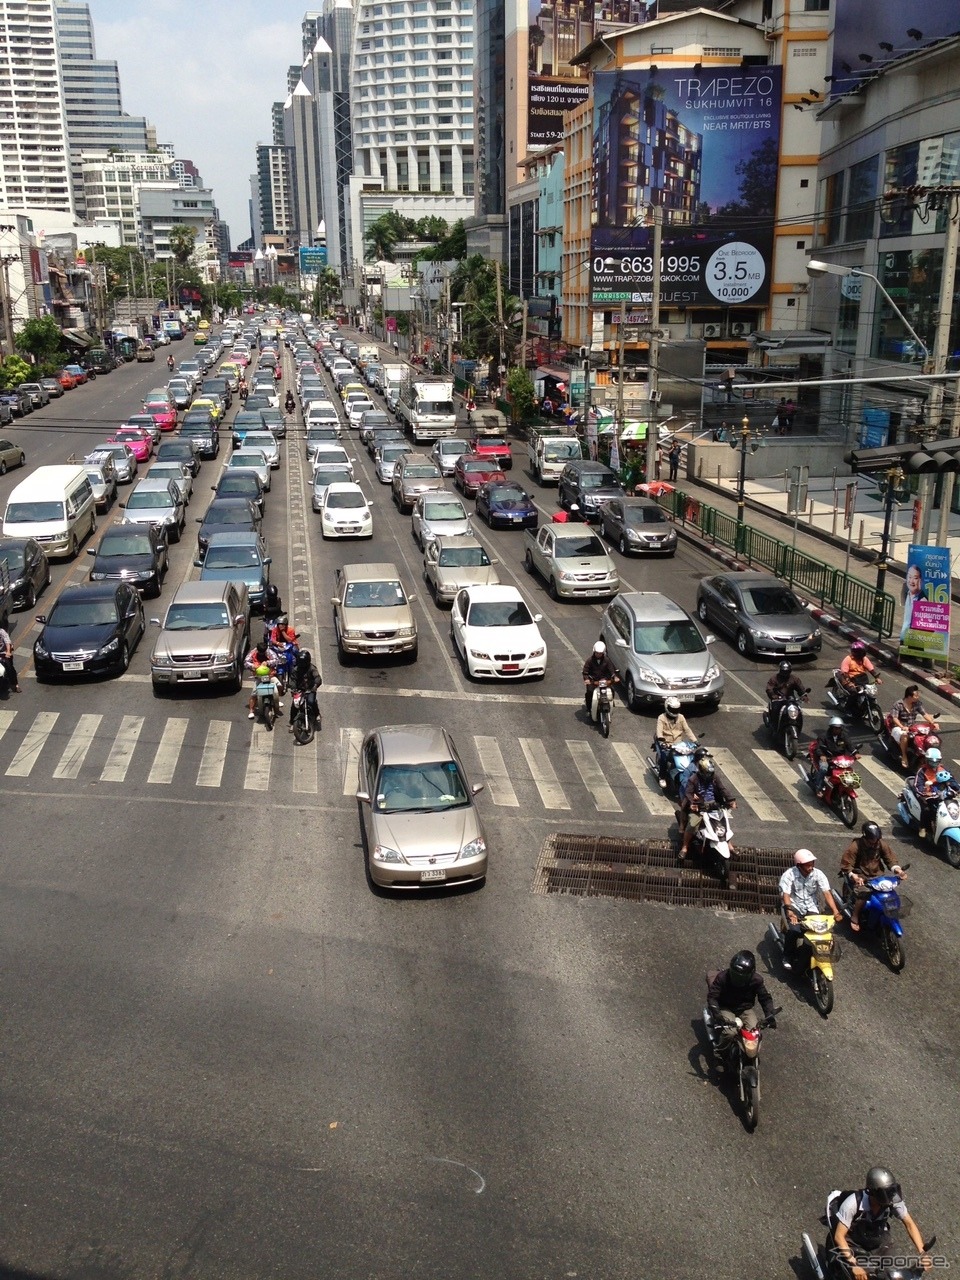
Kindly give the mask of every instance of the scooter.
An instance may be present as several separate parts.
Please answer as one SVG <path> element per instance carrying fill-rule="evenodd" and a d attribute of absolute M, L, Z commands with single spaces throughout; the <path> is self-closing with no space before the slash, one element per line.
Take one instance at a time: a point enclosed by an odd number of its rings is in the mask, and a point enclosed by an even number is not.
<path fill-rule="evenodd" d="M 272 674 L 270 678 L 257 678 L 254 685 L 254 691 L 257 701 L 257 710 L 258 716 L 267 730 L 272 730 L 279 709 Z"/>
<path fill-rule="evenodd" d="M 859 917 L 860 932 L 879 935 L 883 950 L 893 971 L 899 973 L 905 966 L 905 949 L 901 919 L 901 900 L 897 890 L 901 877 L 893 872 L 885 872 L 881 875 L 866 878 L 864 885 L 859 889 L 849 876 L 845 876 L 840 903 L 840 908 L 850 921 L 858 894 L 866 894 Z"/>
<path fill-rule="evenodd" d="M 590 703 L 590 714 L 593 722 L 598 723 L 601 734 L 605 738 L 609 737 L 610 727 L 614 701 L 612 682 L 606 678 L 593 682 L 593 692 Z"/>
<path fill-rule="evenodd" d="M 292 642 L 276 643 L 267 641 L 270 653 L 276 658 L 275 673 L 280 682 L 281 693 L 285 690 L 290 681 L 294 669 L 298 646 Z"/>
<path fill-rule="evenodd" d="M 837 813 L 844 825 L 852 829 L 858 820 L 857 788 L 861 785 L 861 778 L 854 768 L 856 756 L 838 755 L 829 762 L 823 786 L 822 802 Z M 812 791 L 816 794 L 817 744 L 815 740 L 809 744 L 807 762 L 797 765 L 800 773 Z"/>
<path fill-rule="evenodd" d="M 315 698 L 311 699 L 303 692 L 298 690 L 293 693 L 292 700 L 292 729 L 295 740 L 299 745 L 305 745 L 309 743 L 321 726 L 321 716 Z"/>
<path fill-rule="evenodd" d="M 877 683 L 875 679 L 860 677 L 855 689 L 850 691 L 842 685 L 839 669 L 834 669 L 827 686 L 827 696 L 845 720 L 862 720 L 876 734 L 880 733 L 884 724 L 883 716 L 877 702 Z"/>
<path fill-rule="evenodd" d="M 936 804 L 932 829 L 925 821 L 920 800 L 913 786 L 907 785 L 898 797 L 897 811 L 899 818 L 910 831 L 918 834 L 921 828 L 927 828 L 925 839 L 942 854 L 953 868 L 960 870 L 960 788 L 955 781 L 944 785 Z"/>
<path fill-rule="evenodd" d="M 723 1024 L 716 1024 L 708 1008 L 704 1005 L 703 1020 L 715 1059 L 723 1064 L 736 1080 L 745 1126 L 752 1133 L 757 1126 L 759 1118 L 760 1090 L 759 1077 L 759 1055 L 763 1030 L 768 1029 L 778 1014 L 783 1011 L 779 1008 L 770 1016 L 758 1021 L 755 1028 L 746 1027 L 739 1017 L 735 1018 L 736 1036 L 730 1039 L 724 1050 L 720 1046 Z"/>
<path fill-rule="evenodd" d="M 771 940 L 779 948 L 782 964 L 788 972 L 805 970 L 810 980 L 815 1006 L 824 1017 L 828 1016 L 834 1005 L 834 985 L 833 960 L 839 958 L 839 948 L 834 938 L 834 917 L 829 914 L 808 914 L 802 918 L 803 934 L 796 960 L 792 963 L 785 958 L 785 937 L 787 926 L 786 914 L 782 912 L 779 926 L 771 922 L 768 926 L 768 934 Z"/>
<path fill-rule="evenodd" d="M 660 749 L 655 741 L 653 745 L 656 754 L 648 759 L 648 764 L 662 789 L 674 799 L 679 800 L 694 765 L 693 754 L 697 748 L 697 743 L 685 740 L 674 744 L 671 748 Z M 667 756 L 666 767 L 662 770 L 661 750 Z"/>
<path fill-rule="evenodd" d="M 852 1271 L 848 1262 L 837 1256 L 831 1230 L 821 1251 L 815 1244 L 808 1232 L 801 1233 L 801 1252 L 815 1280 L 851 1280 Z M 931 1274 L 918 1263 L 914 1265 L 912 1261 L 914 1254 L 912 1248 L 900 1250 L 891 1246 L 889 1254 L 884 1256 L 884 1262 L 889 1256 L 889 1265 L 866 1268 L 872 1280 L 923 1280 Z M 937 1242 L 935 1235 L 924 1243 L 923 1252 L 929 1253 Z M 828 1207 L 842 1193 L 834 1190 L 828 1198 Z M 823 1226 L 829 1226 L 828 1214 L 823 1214 L 820 1220 Z"/>
<path fill-rule="evenodd" d="M 907 742 L 907 772 L 915 772 L 922 766 L 925 750 L 934 747 L 940 747 L 939 726 L 923 722 L 918 722 L 906 728 Z M 891 767 L 903 771 L 900 747 L 892 735 L 892 715 L 885 716 L 884 729 L 880 736 L 880 741 Z"/>
<path fill-rule="evenodd" d="M 797 753 L 799 736 L 802 731 L 803 721 L 800 699 L 796 692 L 792 692 L 786 699 L 778 699 L 770 703 L 763 713 L 763 723 L 771 734 L 777 746 L 782 748 L 787 760 L 793 760 Z M 803 696 L 803 702 L 810 691 L 809 687 Z"/>
<path fill-rule="evenodd" d="M 733 847 L 731 842 L 733 833 L 730 809 L 717 805 L 699 809 L 691 808 L 691 812 L 699 812 L 703 818 L 693 835 L 688 852 L 698 857 L 705 863 L 711 865 L 719 876 L 725 888 L 729 886 Z"/>

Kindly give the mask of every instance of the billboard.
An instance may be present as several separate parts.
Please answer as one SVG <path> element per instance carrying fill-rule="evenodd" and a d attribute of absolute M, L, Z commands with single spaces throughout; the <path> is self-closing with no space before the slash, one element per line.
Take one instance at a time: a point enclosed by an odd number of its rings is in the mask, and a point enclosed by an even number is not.
<path fill-rule="evenodd" d="M 313 246 L 299 246 L 299 269 L 301 274 L 319 274 L 328 263 L 326 244 Z"/>
<path fill-rule="evenodd" d="M 689 69 L 643 69 L 596 73 L 593 82 L 593 191 L 594 227 L 591 238 L 591 306 L 650 304 L 653 278 L 653 207 L 662 209 L 661 306 L 763 305 L 768 301 L 773 250 L 782 89 L 780 67 L 744 67 L 738 64 L 695 73 Z"/>
<path fill-rule="evenodd" d="M 949 548 L 912 544 L 908 547 L 907 568 L 903 590 L 903 612 L 899 650 L 901 656 L 945 661 L 949 655 L 951 611 L 951 559 Z"/>

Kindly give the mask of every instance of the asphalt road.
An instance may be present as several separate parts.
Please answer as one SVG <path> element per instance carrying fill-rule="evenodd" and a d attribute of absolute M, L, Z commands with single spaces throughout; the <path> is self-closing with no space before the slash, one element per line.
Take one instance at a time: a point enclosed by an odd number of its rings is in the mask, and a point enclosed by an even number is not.
<path fill-rule="evenodd" d="M 422 587 L 419 551 L 355 440 L 348 441 L 376 515 L 373 544 L 323 544 L 308 503 L 301 442 L 291 433 L 266 511 L 274 574 L 324 672 L 324 731 L 310 748 L 250 726 L 241 697 L 204 694 L 155 701 L 149 681 L 150 632 L 121 681 L 38 687 L 22 657 L 25 694 L 0 705 L 2 1040 L 0 1044 L 0 1264 L 38 1275 L 86 1280 L 168 1277 L 420 1277 L 763 1278 L 805 1273 L 797 1258 L 800 1230 L 814 1230 L 829 1189 L 856 1185 L 871 1163 L 890 1163 L 920 1224 L 956 1260 L 958 1161 L 957 991 L 956 872 L 909 841 L 896 845 L 911 867 L 906 970 L 897 977 L 867 945 L 846 941 L 834 1013 L 824 1022 L 764 948 L 764 918 L 532 893 L 542 843 L 557 830 L 662 836 L 671 828 L 661 799 L 635 765 L 646 754 L 653 722 L 618 707 L 608 742 L 583 720 L 579 666 L 597 634 L 600 606 L 556 604 L 521 568 L 520 534 L 477 531 L 543 616 L 550 668 L 542 684 L 488 687 L 468 683 L 452 653 L 447 620 Z M 475 782 L 491 851 L 488 884 L 471 892 L 395 897 L 372 893 L 365 877 L 350 760 L 360 733 L 371 725 L 434 721 L 451 728 Z M 832 877 L 847 835 L 773 756 L 758 719 L 768 668 L 717 642 L 728 690 L 719 712 L 693 717 L 741 794 L 736 837 L 744 843 L 813 847 Z M 701 1056 L 702 975 L 742 946 L 757 947 L 782 1017 L 763 1044 L 763 1118 L 751 1136 Z M 415 666 L 337 666 L 329 604 L 335 566 L 353 560 L 394 560 L 417 597 L 420 656 Z M 158 365 L 123 368 L 32 416 L 7 434 L 28 443 L 28 466 L 59 460 L 104 436 L 166 372 Z M 685 541 L 673 561 L 619 563 L 629 586 L 663 589 L 689 608 L 712 560 Z M 865 814 L 889 816 L 899 782 L 880 760 L 864 759 Z M 830 636 L 811 674 L 810 731 L 824 723 L 823 684 L 841 651 Z M 193 569 L 190 537 L 174 548 L 165 596 Z M 51 592 L 86 575 L 89 559 L 55 567 Z M 200 514 L 219 464 L 204 463 L 189 515 Z M 14 641 L 27 652 L 37 627 L 20 614 Z M 529 482 L 546 512 L 555 502 Z M 0 499 L 20 477 L 0 478 Z"/>

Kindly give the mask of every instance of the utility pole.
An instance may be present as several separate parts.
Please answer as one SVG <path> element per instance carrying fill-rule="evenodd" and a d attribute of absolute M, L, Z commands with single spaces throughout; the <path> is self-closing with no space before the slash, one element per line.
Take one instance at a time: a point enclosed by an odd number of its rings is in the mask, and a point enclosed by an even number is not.
<path fill-rule="evenodd" d="M 656 205 L 653 210 L 653 268 L 650 325 L 650 339 L 648 347 L 648 394 L 650 406 L 647 428 L 645 479 L 650 483 L 655 475 L 658 440 L 659 380 L 658 372 L 661 283 L 661 256 L 663 211 L 661 206 Z"/>
<path fill-rule="evenodd" d="M 521 363 L 525 369 L 527 365 L 528 318 L 528 300 L 524 299 L 522 303 L 522 326 L 521 349 Z"/>
<path fill-rule="evenodd" d="M 960 245 L 960 211 L 957 194 L 950 190 L 943 198 L 947 216 L 936 328 L 933 349 L 933 374 L 945 374 L 950 348 L 950 331 L 956 283 L 958 252 Z M 936 475 L 921 476 L 919 487 L 921 502 L 921 526 L 918 540 L 922 545 L 929 542 L 932 523 Z M 929 427 L 935 439 L 946 435 L 940 428 L 944 401 L 944 383 L 936 380 L 932 385 L 929 403 Z M 946 509 L 949 519 L 949 502 L 952 498 L 952 475 L 948 486 L 945 476 L 941 489 L 941 527 L 943 523 L 944 498 L 948 499 Z"/>
<path fill-rule="evenodd" d="M 0 307 L 2 307 L 4 340 L 6 348 L 5 359 L 15 354 L 12 306 L 9 276 L 9 266 L 17 258 L 12 255 L 4 255 L 0 260 L 0 265 L 3 269 L 0 273 Z"/>
<path fill-rule="evenodd" d="M 617 434 L 618 445 L 624 429 L 624 380 L 625 338 L 627 307 L 626 301 L 621 301 L 619 316 L 618 349 L 618 371 L 617 408 L 615 422 L 615 430 Z"/>
<path fill-rule="evenodd" d="M 504 328 L 503 299 L 501 275 L 501 265 L 499 259 L 495 263 L 497 319 L 498 357 L 498 384 L 501 389 L 501 397 L 503 392 L 502 384 L 505 371 L 504 358 Z"/>

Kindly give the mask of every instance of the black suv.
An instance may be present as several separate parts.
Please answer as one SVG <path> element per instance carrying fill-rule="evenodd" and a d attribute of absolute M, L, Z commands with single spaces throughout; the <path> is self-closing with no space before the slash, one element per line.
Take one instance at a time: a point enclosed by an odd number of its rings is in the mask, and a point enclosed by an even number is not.
<path fill-rule="evenodd" d="M 558 484 L 558 503 L 562 509 L 569 511 L 574 504 L 578 505 L 583 518 L 588 521 L 598 520 L 600 506 L 605 502 L 623 495 L 623 489 L 617 474 L 609 467 L 601 463 L 585 460 L 576 460 L 567 464 L 561 473 Z"/>

